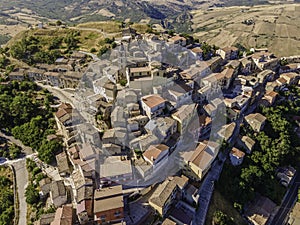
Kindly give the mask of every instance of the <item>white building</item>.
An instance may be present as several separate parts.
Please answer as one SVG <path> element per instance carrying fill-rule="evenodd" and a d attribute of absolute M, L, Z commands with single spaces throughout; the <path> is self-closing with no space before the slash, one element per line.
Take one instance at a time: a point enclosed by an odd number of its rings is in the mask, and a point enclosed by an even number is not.
<path fill-rule="evenodd" d="M 156 117 L 157 116 L 162 114 L 164 109 L 165 109 L 166 100 L 161 97 L 158 95 L 150 95 L 143 97 L 141 100 L 141 105 L 146 115 L 151 119 Z"/>

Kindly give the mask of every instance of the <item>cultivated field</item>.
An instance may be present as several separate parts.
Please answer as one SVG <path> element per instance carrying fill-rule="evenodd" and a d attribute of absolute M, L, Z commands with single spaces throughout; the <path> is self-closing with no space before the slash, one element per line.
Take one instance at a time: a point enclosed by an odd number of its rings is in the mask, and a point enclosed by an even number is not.
<path fill-rule="evenodd" d="M 7 35 L 11 37 L 15 36 L 17 34 L 22 31 L 26 30 L 27 28 L 23 25 L 1 25 L 0 23 L 0 35 Z"/>
<path fill-rule="evenodd" d="M 86 28 L 97 29 L 103 32 L 108 33 L 116 33 L 121 32 L 121 24 L 120 22 L 110 21 L 105 21 L 101 22 L 92 22 L 82 23 L 76 26 L 79 28 Z"/>
<path fill-rule="evenodd" d="M 52 20 L 45 17 L 39 16 L 34 12 L 31 10 L 26 8 L 12 7 L 12 8 L 1 10 L 0 19 L 0 35 L 5 35 L 11 37 L 13 37 L 19 33 L 28 29 L 28 27 L 36 27 L 36 25 L 43 22 L 44 24 L 48 22 L 55 22 L 55 20 Z"/>
<path fill-rule="evenodd" d="M 282 4 L 280 5 L 269 5 L 249 7 L 239 7 L 217 8 L 206 10 L 201 10 L 193 11 L 193 27 L 195 31 L 195 36 L 201 40 L 220 47 L 224 47 L 228 45 L 233 45 L 236 43 L 240 43 L 248 48 L 253 47 L 260 48 L 267 47 L 278 56 L 291 55 L 300 54 L 300 4 Z M 250 25 L 242 24 L 246 19 L 255 21 Z"/>

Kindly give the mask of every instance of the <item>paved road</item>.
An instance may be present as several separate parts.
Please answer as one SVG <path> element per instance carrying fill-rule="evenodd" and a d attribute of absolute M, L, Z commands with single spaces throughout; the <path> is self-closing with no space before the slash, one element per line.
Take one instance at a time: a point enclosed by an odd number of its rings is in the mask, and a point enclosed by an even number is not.
<path fill-rule="evenodd" d="M 64 102 L 69 103 L 74 107 L 74 100 L 76 100 L 72 97 L 73 95 L 72 91 L 65 91 L 57 87 L 55 87 L 48 85 L 46 85 L 39 83 L 36 84 L 41 87 L 46 89 L 52 93 L 52 94 L 60 99 L 60 101 Z"/>
<path fill-rule="evenodd" d="M 32 148 L 29 147 L 24 145 L 23 144 L 20 140 L 16 139 L 12 136 L 9 136 L 5 134 L 0 130 L 0 136 L 3 137 L 8 140 L 12 143 L 13 143 L 21 147 L 22 148 L 22 152 L 26 155 L 32 154 L 33 153 Z"/>
<path fill-rule="evenodd" d="M 23 145 L 23 144 L 20 140 L 16 139 L 12 136 L 9 136 L 0 131 L 0 136 L 1 136 L 7 139 L 11 142 L 21 147 L 22 148 L 22 152 L 26 155 L 24 158 L 21 158 L 13 160 L 8 160 L 3 163 L 4 164 L 9 164 L 13 166 L 15 170 L 16 176 L 16 185 L 18 194 L 19 204 L 19 225 L 23 225 L 27 224 L 26 215 L 27 217 L 27 205 L 25 195 L 25 190 L 28 184 L 28 172 L 26 168 L 26 158 L 30 158 L 37 153 L 33 153 L 32 149 L 30 147 Z"/>
<path fill-rule="evenodd" d="M 82 51 L 78 51 L 81 53 L 85 54 L 89 56 L 91 56 L 94 61 L 100 61 L 100 58 L 96 55 L 88 52 Z"/>
<path fill-rule="evenodd" d="M 23 225 L 27 224 L 26 215 L 27 217 L 27 205 L 25 195 L 25 190 L 28 184 L 28 173 L 26 167 L 26 160 L 24 157 L 23 159 L 13 162 L 12 165 L 14 167 L 16 174 L 16 183 L 18 195 L 19 203 L 19 225 Z"/>
<path fill-rule="evenodd" d="M 281 225 L 286 224 L 288 217 L 289 213 L 291 210 L 297 198 L 298 193 L 298 189 L 300 185 L 300 174 L 298 171 L 297 174 L 282 203 L 279 210 L 278 211 L 271 224 L 272 225 Z"/>
<path fill-rule="evenodd" d="M 27 205 L 25 195 L 25 190 L 28 184 L 28 172 L 26 168 L 26 158 L 30 158 L 35 155 L 37 154 L 35 152 L 34 154 L 28 155 L 24 158 L 17 159 L 13 160 L 8 160 L 2 164 L 10 164 L 15 169 L 16 177 L 16 186 L 18 194 L 19 206 L 19 225 L 23 225 L 27 224 L 26 215 L 27 217 Z"/>

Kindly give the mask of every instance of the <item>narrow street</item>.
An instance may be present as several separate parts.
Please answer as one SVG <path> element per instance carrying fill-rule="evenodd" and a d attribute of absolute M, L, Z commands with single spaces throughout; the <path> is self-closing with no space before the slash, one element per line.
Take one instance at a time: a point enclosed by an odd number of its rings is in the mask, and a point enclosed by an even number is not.
<path fill-rule="evenodd" d="M 221 162 L 220 164 L 217 159 L 213 164 L 211 169 L 208 173 L 204 179 L 203 183 L 199 190 L 200 197 L 198 201 L 199 207 L 197 211 L 196 212 L 193 222 L 193 224 L 200 225 L 204 225 L 206 220 L 206 216 L 209 208 L 211 198 L 213 194 L 214 190 L 214 183 L 218 180 L 223 168 L 224 163 L 227 157 L 227 156 L 230 149 L 229 147 L 226 151 L 225 149 L 225 155 L 220 152 L 218 157 Z M 236 128 L 232 136 L 233 136 L 233 140 L 237 140 L 240 130 L 240 125 L 243 121 L 244 115 L 247 115 L 254 112 L 257 107 L 257 103 L 255 103 L 247 109 L 245 113 L 239 117 L 236 121 L 234 121 L 236 124 Z"/>

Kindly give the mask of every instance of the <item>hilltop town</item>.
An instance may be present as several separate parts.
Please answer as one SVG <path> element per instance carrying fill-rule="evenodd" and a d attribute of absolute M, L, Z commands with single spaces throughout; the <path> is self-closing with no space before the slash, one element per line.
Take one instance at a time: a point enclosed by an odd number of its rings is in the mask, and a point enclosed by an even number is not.
<path fill-rule="evenodd" d="M 295 169 L 299 145 L 300 130 L 299 126 L 300 72 L 300 56 L 278 58 L 266 49 L 243 49 L 231 46 L 222 49 L 197 42 L 187 35 L 172 34 L 140 34 L 131 28 L 123 29 L 122 37 L 116 40 L 116 46 L 100 56 L 90 53 L 74 51 L 67 56 L 57 58 L 53 64 L 37 63 L 30 67 L 13 68 L 1 83 L 1 87 L 15 87 L 16 83 L 33 82 L 45 91 L 39 97 L 45 99 L 44 93 L 50 93 L 54 96 L 45 108 L 54 114 L 53 127 L 55 132 L 44 134 L 49 142 L 56 140 L 61 144 L 61 151 L 49 152 L 53 159 L 47 161 L 42 149 L 33 147 L 33 154 L 27 155 L 27 168 L 33 182 L 30 186 L 40 200 L 46 202 L 40 215 L 28 214 L 32 224 L 161 224 L 205 224 L 211 200 L 215 189 L 226 191 L 234 209 L 244 216 L 243 223 L 264 225 L 287 219 L 278 216 L 283 195 L 293 188 L 293 181 L 297 179 Z M 237 220 L 220 212 L 213 215 L 213 221 L 222 220 L 238 224 Z M 25 200 L 40 212 L 39 202 Z M 12 129 L 12 135 L 21 133 L 16 129 Z M 40 172 L 32 172 L 38 167 Z M 37 182 L 37 174 L 42 174 Z M 19 139 L 25 144 L 20 134 Z M 12 159 L 3 163 L 9 164 Z"/>

